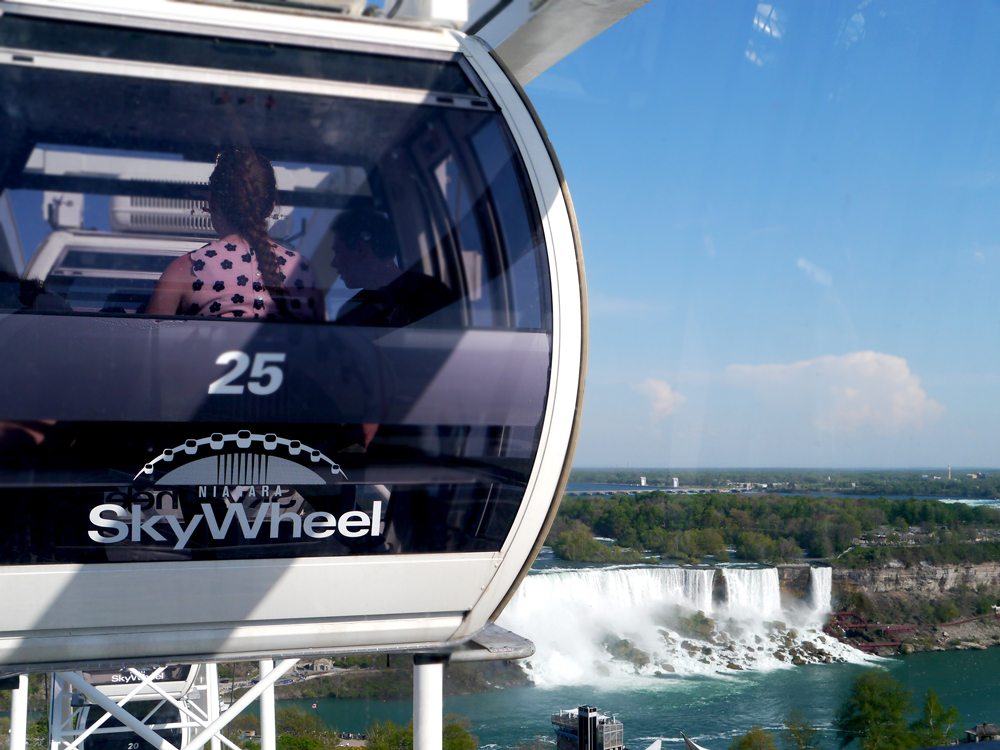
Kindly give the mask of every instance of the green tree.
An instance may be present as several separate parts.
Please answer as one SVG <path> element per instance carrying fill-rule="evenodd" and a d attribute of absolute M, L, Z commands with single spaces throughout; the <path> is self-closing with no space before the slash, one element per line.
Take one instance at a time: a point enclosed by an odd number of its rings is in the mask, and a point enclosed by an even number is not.
<path fill-rule="evenodd" d="M 952 741 L 951 732 L 961 719 L 958 708 L 954 706 L 944 707 L 936 694 L 932 689 L 928 689 L 924 697 L 921 716 L 909 726 L 914 738 L 914 744 L 920 747 L 927 747 L 945 745 Z"/>
<path fill-rule="evenodd" d="M 316 736 L 326 733 L 328 730 L 325 724 L 319 716 L 300 707 L 283 707 L 276 712 L 275 721 L 275 728 L 278 735 L 284 734 L 306 736 Z"/>
<path fill-rule="evenodd" d="M 288 707 L 277 710 L 275 718 L 275 728 L 279 750 L 320 750 L 337 747 L 338 737 L 336 732 L 329 729 L 319 716 L 300 707 Z"/>
<path fill-rule="evenodd" d="M 443 750 L 478 750 L 478 740 L 469 730 L 467 721 L 461 717 L 449 715 L 445 719 L 443 730 Z"/>
<path fill-rule="evenodd" d="M 938 622 L 948 622 L 959 618 L 961 614 L 955 603 L 949 600 L 941 600 L 934 603 L 933 610 L 933 617 Z"/>
<path fill-rule="evenodd" d="M 276 741 L 276 746 L 277 750 L 323 750 L 324 746 L 320 740 L 314 737 L 310 737 L 291 735 L 279 735 Z"/>
<path fill-rule="evenodd" d="M 803 558 L 805 553 L 802 548 L 798 545 L 794 539 L 785 537 L 778 541 L 778 557 L 783 560 L 797 560 Z"/>
<path fill-rule="evenodd" d="M 44 750 L 49 747 L 48 736 L 48 724 L 47 719 L 43 718 L 30 723 L 27 728 L 26 745 L 29 750 Z"/>
<path fill-rule="evenodd" d="M 782 743 L 787 750 L 819 750 L 819 736 L 817 731 L 809 722 L 801 711 L 793 710 L 786 718 L 784 722 L 785 731 L 782 736 Z"/>
<path fill-rule="evenodd" d="M 560 533 L 552 543 L 553 549 L 558 556 L 567 560 L 583 560 L 594 553 L 594 548 L 597 543 L 594 539 L 592 531 L 583 523 L 579 521 L 573 521 L 568 529 Z"/>
<path fill-rule="evenodd" d="M 614 546 L 608 546 L 594 539 L 592 531 L 580 521 L 573 521 L 569 528 L 559 534 L 551 544 L 556 555 L 563 559 L 574 561 L 613 562 L 638 562 L 642 560 L 641 552 Z"/>
<path fill-rule="evenodd" d="M 383 721 L 372 724 L 367 731 L 367 750 L 413 750 L 413 727 L 412 722 L 403 727 L 391 721 Z M 478 739 L 468 731 L 467 722 L 461 717 L 450 715 L 445 718 L 443 729 L 443 750 L 477 750 Z"/>
<path fill-rule="evenodd" d="M 405 726 L 401 726 L 391 721 L 377 721 L 367 729 L 367 750 L 413 750 L 413 730 L 412 723 Z"/>
<path fill-rule="evenodd" d="M 729 750 L 777 750 L 777 746 L 772 734 L 766 731 L 760 725 L 754 725 L 748 732 L 734 739 L 729 746 Z"/>
<path fill-rule="evenodd" d="M 253 714 L 246 713 L 242 713 L 226 726 L 222 733 L 230 739 L 235 739 L 243 734 L 252 732 L 254 735 L 259 737 L 260 733 L 260 724 L 259 717 Z"/>
<path fill-rule="evenodd" d="M 766 561 L 776 557 L 777 546 L 774 540 L 764 534 L 753 531 L 745 531 L 738 534 L 736 540 L 736 552 L 740 558 L 750 561 Z"/>
<path fill-rule="evenodd" d="M 888 673 L 881 670 L 873 670 L 864 673 L 855 681 L 848 697 L 840 707 L 835 722 L 835 727 L 840 735 L 840 746 L 844 747 L 857 740 L 862 750 L 904 750 L 912 745 L 912 736 L 907 726 L 905 718 L 910 706 L 910 693 Z"/>

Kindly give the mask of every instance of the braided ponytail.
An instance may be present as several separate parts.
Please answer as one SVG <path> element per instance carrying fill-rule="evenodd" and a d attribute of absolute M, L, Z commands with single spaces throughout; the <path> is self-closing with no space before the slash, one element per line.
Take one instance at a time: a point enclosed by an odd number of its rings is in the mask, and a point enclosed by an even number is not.
<path fill-rule="evenodd" d="M 280 271 L 277 257 L 267 231 L 267 219 L 277 202 L 277 189 L 273 167 L 267 159 L 249 147 L 231 147 L 220 152 L 209 183 L 212 199 L 220 211 L 249 245 L 256 258 L 263 284 L 276 304 L 283 308 L 287 293 L 284 284 L 285 275 Z"/>

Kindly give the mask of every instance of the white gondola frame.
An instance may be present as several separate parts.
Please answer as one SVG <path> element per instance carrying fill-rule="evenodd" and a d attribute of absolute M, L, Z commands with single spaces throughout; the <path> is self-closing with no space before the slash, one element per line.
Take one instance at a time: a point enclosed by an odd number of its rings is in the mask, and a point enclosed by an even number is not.
<path fill-rule="evenodd" d="M 0 11 L 202 34 L 252 29 L 260 40 L 340 48 L 396 48 L 400 53 L 463 54 L 486 84 L 520 151 L 537 205 L 548 254 L 553 329 L 550 380 L 540 440 L 525 495 L 508 536 L 499 552 L 243 561 L 17 566 L 0 573 L 3 593 L 9 601 L 31 601 L 32 607 L 10 608 L 0 629 L 0 664 L 27 670 L 169 657 L 189 660 L 381 650 L 438 650 L 453 647 L 482 628 L 511 593 L 551 518 L 551 502 L 564 482 L 577 424 L 585 345 L 583 276 L 570 207 L 557 169 L 527 107 L 482 43 L 455 32 L 374 23 L 363 19 L 327 19 L 159 0 L 137 6 L 127 2 L 76 2 L 71 9 L 53 0 L 0 3 Z M 264 588 L 249 587 L 239 607 L 217 594 L 241 580 L 259 582 Z M 188 614 L 158 627 L 167 611 L 176 611 L 179 600 Z M 51 55 L 53 65 L 77 65 L 67 56 Z M 337 597 L 308 595 L 322 587 L 338 591 Z M 227 80 L 225 72 L 197 73 L 214 81 Z M 160 66 L 162 75 L 171 75 L 170 66 Z M 140 63 L 149 73 L 157 66 Z"/>

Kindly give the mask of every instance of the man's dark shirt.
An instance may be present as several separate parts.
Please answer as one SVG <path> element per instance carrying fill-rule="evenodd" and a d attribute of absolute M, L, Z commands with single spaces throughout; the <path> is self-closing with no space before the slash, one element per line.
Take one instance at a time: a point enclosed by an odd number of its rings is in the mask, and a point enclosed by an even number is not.
<path fill-rule="evenodd" d="M 405 271 L 386 286 L 376 289 L 362 289 L 344 304 L 335 321 L 347 325 L 363 326 L 404 327 L 420 321 L 445 308 L 450 309 L 424 322 L 430 327 L 449 328 L 461 327 L 461 309 L 456 303 L 459 299 L 458 295 L 438 280 L 419 272 Z"/>

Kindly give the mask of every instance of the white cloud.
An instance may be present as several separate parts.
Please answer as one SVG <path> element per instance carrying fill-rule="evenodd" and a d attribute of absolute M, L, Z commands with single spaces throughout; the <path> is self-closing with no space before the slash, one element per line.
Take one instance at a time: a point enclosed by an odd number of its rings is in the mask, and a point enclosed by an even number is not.
<path fill-rule="evenodd" d="M 867 427 L 886 432 L 899 432 L 920 427 L 943 412 L 943 407 L 928 396 L 919 379 L 910 369 L 906 360 L 897 356 L 871 351 L 862 351 L 839 356 L 827 356 L 786 364 L 748 365 L 730 365 L 725 374 L 736 384 L 752 389 L 762 401 L 771 402 L 786 415 L 795 414 L 808 421 L 819 431 L 834 433 L 856 433 Z"/>
<path fill-rule="evenodd" d="M 865 35 L 866 20 L 864 15 L 860 10 L 854 13 L 845 23 L 839 33 L 835 43 L 845 48 L 849 48 L 863 39 Z"/>
<path fill-rule="evenodd" d="M 996 244 L 986 244 L 978 242 L 973 242 L 971 249 L 971 256 L 974 263 L 981 264 L 989 263 L 1000 257 L 1000 245 Z"/>
<path fill-rule="evenodd" d="M 826 287 L 831 287 L 833 283 L 831 274 L 826 270 L 814 264 L 804 257 L 799 257 L 796 262 L 796 266 L 807 275 L 810 279 L 816 283 Z"/>
<path fill-rule="evenodd" d="M 631 316 L 644 315 L 664 309 L 664 305 L 657 305 L 651 301 L 632 297 L 618 297 L 602 294 L 592 294 L 588 300 L 588 311 L 592 317 L 604 316 L 627 315 Z"/>
<path fill-rule="evenodd" d="M 685 396 L 677 392 L 665 381 L 652 378 L 647 379 L 632 387 L 649 399 L 653 417 L 662 418 L 672 414 L 687 400 Z"/>

